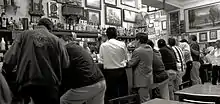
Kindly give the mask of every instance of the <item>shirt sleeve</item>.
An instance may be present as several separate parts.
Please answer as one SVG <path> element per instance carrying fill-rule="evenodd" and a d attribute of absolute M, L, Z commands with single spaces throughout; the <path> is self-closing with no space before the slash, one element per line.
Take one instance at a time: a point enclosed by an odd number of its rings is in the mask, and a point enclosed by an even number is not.
<path fill-rule="evenodd" d="M 137 65 L 139 63 L 140 59 L 137 51 L 135 50 L 132 55 L 131 59 L 128 63 L 128 67 L 133 67 Z"/>

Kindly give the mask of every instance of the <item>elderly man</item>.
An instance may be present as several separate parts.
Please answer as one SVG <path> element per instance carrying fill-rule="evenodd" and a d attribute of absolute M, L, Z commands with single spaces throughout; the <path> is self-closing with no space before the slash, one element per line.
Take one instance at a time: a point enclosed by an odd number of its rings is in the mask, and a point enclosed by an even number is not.
<path fill-rule="evenodd" d="M 22 32 L 18 38 L 14 42 L 12 46 L 5 55 L 4 60 L 4 69 L 6 73 L 11 71 L 16 68 L 16 83 L 18 86 L 18 90 L 19 94 L 26 98 L 27 97 L 32 97 L 34 104 L 59 104 L 59 87 L 61 83 L 62 75 L 62 69 L 69 67 L 69 57 L 67 52 L 64 46 L 59 39 L 59 38 L 49 32 L 52 30 L 53 23 L 47 18 L 43 18 L 39 20 L 38 26 L 34 30 L 26 31 Z"/>

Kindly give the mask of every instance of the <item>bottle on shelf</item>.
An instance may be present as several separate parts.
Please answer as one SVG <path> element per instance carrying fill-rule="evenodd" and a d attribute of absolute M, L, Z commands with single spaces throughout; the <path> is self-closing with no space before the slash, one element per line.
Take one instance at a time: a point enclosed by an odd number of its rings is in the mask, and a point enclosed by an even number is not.
<path fill-rule="evenodd" d="M 3 29 L 7 29 L 7 21 L 6 18 L 7 20 L 5 12 L 2 12 L 1 17 L 1 28 Z"/>
<path fill-rule="evenodd" d="M 23 25 L 20 17 L 18 22 L 19 30 L 23 30 Z"/>
<path fill-rule="evenodd" d="M 2 37 L 1 41 L 0 45 L 1 43 L 1 50 L 6 50 L 5 45 L 6 44 L 4 38 L 5 37 Z"/>

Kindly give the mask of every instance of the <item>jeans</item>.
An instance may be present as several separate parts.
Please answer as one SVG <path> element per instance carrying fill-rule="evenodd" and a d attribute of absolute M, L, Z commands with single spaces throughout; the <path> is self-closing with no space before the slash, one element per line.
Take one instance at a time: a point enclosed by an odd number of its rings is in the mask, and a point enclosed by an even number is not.
<path fill-rule="evenodd" d="M 86 104 L 104 104 L 104 98 L 106 87 L 106 83 L 105 81 L 101 81 L 97 83 L 89 86 L 81 87 L 83 88 L 72 89 L 68 90 L 60 99 L 60 104 L 82 104 L 86 102 Z"/>
<path fill-rule="evenodd" d="M 190 76 L 192 83 L 192 85 L 201 84 L 201 80 L 200 76 L 199 71 L 201 65 L 200 62 L 197 61 L 193 61 L 193 63 L 191 71 Z"/>
<path fill-rule="evenodd" d="M 191 81 L 190 76 L 191 71 L 192 67 L 192 61 L 188 61 L 186 64 L 187 68 L 186 66 L 186 72 L 182 79 L 183 79 L 183 82 L 190 81 Z"/>
<path fill-rule="evenodd" d="M 169 88 L 169 92 L 170 100 L 174 100 L 174 94 L 175 90 L 176 86 L 175 88 L 176 84 L 175 85 L 177 77 L 177 72 L 173 70 L 168 70 L 167 73 L 168 71 L 169 79 L 169 83 L 168 81 Z"/>
<path fill-rule="evenodd" d="M 213 66 L 212 75 L 212 83 L 213 85 L 217 85 L 217 80 L 220 81 L 220 74 L 219 76 L 220 72 L 220 66 Z"/>

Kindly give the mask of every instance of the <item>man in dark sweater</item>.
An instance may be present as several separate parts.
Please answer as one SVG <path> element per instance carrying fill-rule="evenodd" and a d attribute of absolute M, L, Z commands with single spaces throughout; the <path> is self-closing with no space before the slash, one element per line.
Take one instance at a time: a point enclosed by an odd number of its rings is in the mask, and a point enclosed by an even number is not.
<path fill-rule="evenodd" d="M 104 77 L 101 71 L 95 63 L 90 55 L 85 49 L 78 45 L 72 42 L 71 42 L 66 45 L 66 48 L 70 58 L 70 67 L 67 69 L 63 70 L 63 77 L 62 86 L 68 90 L 60 99 L 60 104 L 82 104 L 86 102 L 88 104 L 104 104 L 104 96 L 106 88 L 106 85 Z"/>
<path fill-rule="evenodd" d="M 192 85 L 199 84 L 201 84 L 201 79 L 199 75 L 199 70 L 201 65 L 200 62 L 200 48 L 198 43 L 197 42 L 197 37 L 195 35 L 191 35 L 189 38 L 189 39 L 191 54 L 193 60 L 192 67 L 191 71 L 190 76 L 192 83 Z"/>
<path fill-rule="evenodd" d="M 161 54 L 163 63 L 164 63 L 165 69 L 168 72 L 169 76 L 169 92 L 170 100 L 174 100 L 174 92 L 176 91 L 175 88 L 178 87 L 177 82 L 177 71 L 176 60 L 174 51 L 172 50 L 173 49 L 167 46 L 165 41 L 164 39 L 160 39 L 159 41 L 158 39 L 157 45 L 158 43 L 159 50 Z"/>

